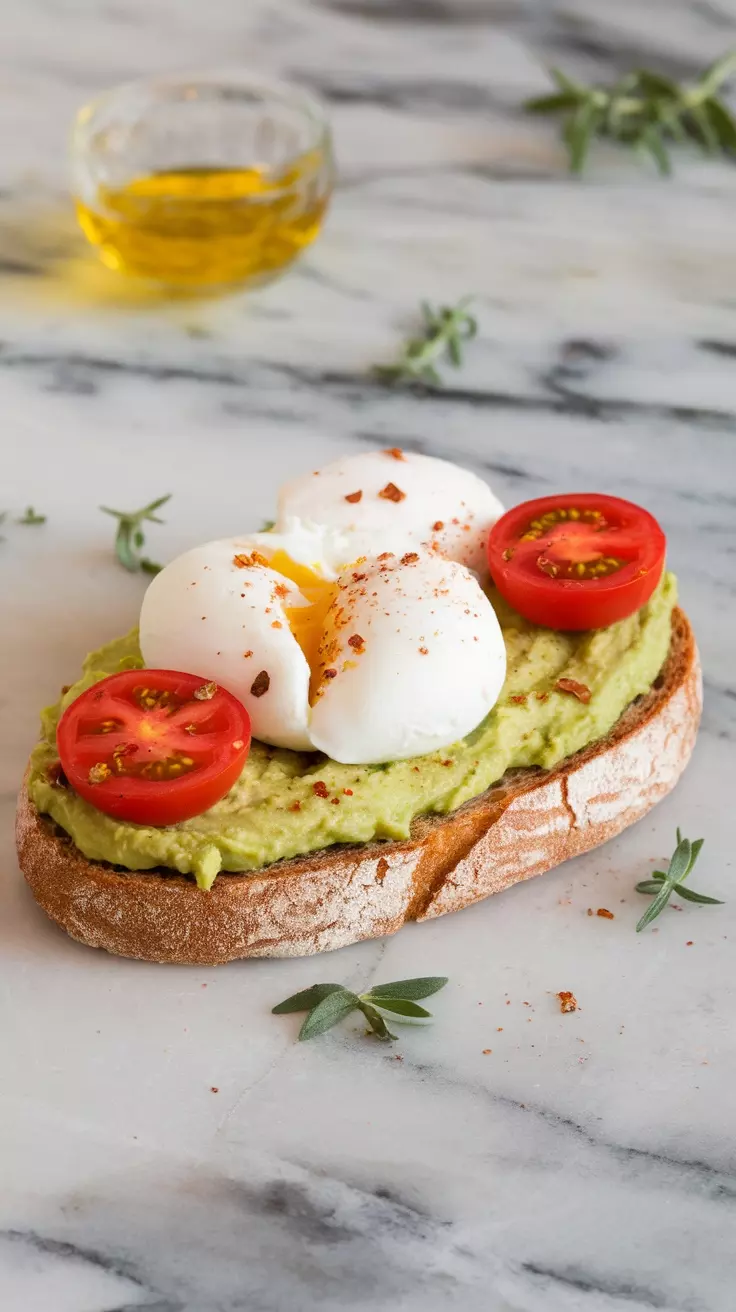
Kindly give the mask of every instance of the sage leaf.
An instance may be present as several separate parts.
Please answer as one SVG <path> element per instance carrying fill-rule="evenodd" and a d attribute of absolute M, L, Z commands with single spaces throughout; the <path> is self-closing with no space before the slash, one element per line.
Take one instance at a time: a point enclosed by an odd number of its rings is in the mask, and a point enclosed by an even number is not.
<path fill-rule="evenodd" d="M 341 988 L 330 993 L 319 1002 L 309 1013 L 302 1026 L 298 1037 L 300 1041 L 306 1041 L 315 1037 L 331 1028 L 361 1005 L 356 995 L 348 990 Z"/>
<path fill-rule="evenodd" d="M 407 999 L 379 997 L 374 994 L 361 995 L 361 1000 L 389 1011 L 399 1016 L 424 1019 L 431 1018 L 431 1013 L 416 1003 Z"/>
<path fill-rule="evenodd" d="M 376 1000 L 389 998 L 404 1000 L 416 1000 L 428 997 L 442 989 L 448 982 L 448 977 L 420 977 L 412 979 L 403 980 L 371 987 L 370 994 Z"/>
<path fill-rule="evenodd" d="M 307 989 L 298 992 L 271 1009 L 273 1014 L 287 1014 L 301 1011 L 310 1010 L 330 994 L 340 991 L 345 991 L 342 985 L 332 983 L 316 984 Z"/>

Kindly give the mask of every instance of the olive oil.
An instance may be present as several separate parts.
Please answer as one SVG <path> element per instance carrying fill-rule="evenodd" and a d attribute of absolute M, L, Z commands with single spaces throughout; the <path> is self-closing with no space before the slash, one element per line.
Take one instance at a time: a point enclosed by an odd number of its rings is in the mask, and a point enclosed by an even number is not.
<path fill-rule="evenodd" d="M 97 248 L 104 263 L 115 270 L 187 288 L 268 280 L 289 264 L 317 237 L 329 198 L 332 180 L 329 164 L 320 151 L 310 151 L 279 174 L 256 168 L 223 168 L 193 167 L 153 173 L 135 178 L 121 187 L 99 185 L 93 200 L 76 198 L 77 217 L 89 241 Z"/>

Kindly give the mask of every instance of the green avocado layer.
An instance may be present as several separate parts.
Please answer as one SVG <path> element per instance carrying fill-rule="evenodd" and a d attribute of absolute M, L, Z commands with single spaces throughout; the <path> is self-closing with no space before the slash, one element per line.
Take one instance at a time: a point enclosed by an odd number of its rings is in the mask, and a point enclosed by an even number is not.
<path fill-rule="evenodd" d="M 341 843 L 408 838 L 412 820 L 420 814 L 449 812 L 478 795 L 514 767 L 538 766 L 548 768 L 606 733 L 633 699 L 649 690 L 666 659 L 671 637 L 671 614 L 676 601 L 676 578 L 667 573 L 649 603 L 634 615 L 603 630 L 574 634 L 542 629 L 526 622 L 495 593 L 490 596 L 502 627 L 507 651 L 507 678 L 498 702 L 475 732 L 450 748 L 412 760 L 368 767 L 341 765 L 318 754 L 300 754 L 254 742 L 240 779 L 223 800 L 202 815 L 165 829 L 119 822 L 99 812 L 71 790 L 51 783 L 47 768 L 57 759 L 56 727 L 62 712 L 82 691 L 110 673 L 142 664 L 136 630 L 89 655 L 80 680 L 42 716 L 43 739 L 33 751 L 29 793 L 39 811 L 49 815 L 67 832 L 84 855 L 136 870 L 162 866 L 194 875 L 200 887 L 209 888 L 220 871 L 252 871 L 276 861 Z M 588 704 L 553 687 L 559 678 L 574 679 L 592 690 Z M 313 786 L 318 781 L 327 787 L 328 797 L 316 795 Z"/>

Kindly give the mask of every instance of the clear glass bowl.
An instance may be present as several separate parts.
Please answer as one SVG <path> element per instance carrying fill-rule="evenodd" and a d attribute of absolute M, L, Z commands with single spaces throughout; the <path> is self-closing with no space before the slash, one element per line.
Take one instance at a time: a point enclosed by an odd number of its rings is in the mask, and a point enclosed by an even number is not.
<path fill-rule="evenodd" d="M 73 181 L 77 213 L 82 229 L 108 268 L 175 286 L 192 288 L 268 281 L 284 270 L 319 233 L 334 183 L 334 165 L 330 129 L 319 103 L 301 90 L 245 72 L 213 72 L 130 83 L 110 91 L 78 111 L 72 138 Z"/>

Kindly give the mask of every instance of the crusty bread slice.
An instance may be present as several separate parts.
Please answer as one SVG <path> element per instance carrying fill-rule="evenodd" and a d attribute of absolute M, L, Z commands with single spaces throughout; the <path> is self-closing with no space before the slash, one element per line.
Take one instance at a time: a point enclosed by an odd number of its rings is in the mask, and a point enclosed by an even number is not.
<path fill-rule="evenodd" d="M 415 822 L 410 840 L 336 846 L 314 854 L 277 863 L 253 874 L 221 874 L 210 892 L 200 891 L 193 880 L 164 869 L 136 873 L 84 858 L 68 836 L 34 808 L 24 783 L 18 806 L 17 837 L 20 866 L 40 906 L 75 939 L 115 954 L 158 962 L 217 964 L 244 957 L 309 955 L 395 932 L 409 919 L 424 920 L 461 908 L 548 869 L 611 838 L 639 818 L 674 787 L 692 752 L 701 711 L 701 678 L 696 644 L 686 616 L 676 609 L 669 657 L 651 692 L 630 705 L 608 735 L 548 771 L 529 769 L 510 772 L 496 785 L 449 816 L 424 816 Z"/>

